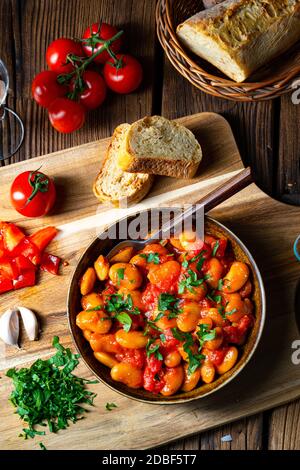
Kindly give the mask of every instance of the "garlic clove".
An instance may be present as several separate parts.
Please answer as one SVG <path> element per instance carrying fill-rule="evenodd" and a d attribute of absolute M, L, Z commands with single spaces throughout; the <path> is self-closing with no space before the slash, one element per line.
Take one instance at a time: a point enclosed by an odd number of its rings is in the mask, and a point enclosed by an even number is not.
<path fill-rule="evenodd" d="M 18 342 L 20 329 L 19 322 L 19 317 L 17 309 L 8 309 L 0 318 L 0 338 L 7 344 L 19 348 Z"/>
<path fill-rule="evenodd" d="M 36 315 L 29 309 L 25 307 L 17 307 L 20 313 L 24 326 L 27 335 L 30 341 L 35 341 L 38 337 L 39 331 L 39 327 Z"/>

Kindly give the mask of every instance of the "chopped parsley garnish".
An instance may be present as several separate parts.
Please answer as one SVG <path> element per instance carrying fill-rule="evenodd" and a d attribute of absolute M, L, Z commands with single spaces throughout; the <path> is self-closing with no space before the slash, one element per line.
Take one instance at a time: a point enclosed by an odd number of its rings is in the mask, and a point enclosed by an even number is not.
<path fill-rule="evenodd" d="M 168 311 L 175 315 L 176 317 L 179 312 L 178 306 L 180 301 L 180 299 L 178 299 L 172 295 L 167 293 L 162 293 L 159 295 L 158 302 L 158 309 L 160 313 L 163 312 Z M 174 316 L 172 317 L 168 316 L 168 318 L 174 318 Z"/>
<path fill-rule="evenodd" d="M 151 262 L 157 265 L 158 264 L 160 263 L 160 258 L 158 253 L 153 253 L 145 254 L 143 253 L 139 255 L 139 256 L 145 259 L 146 259 L 147 263 L 151 263 Z"/>
<path fill-rule="evenodd" d="M 220 295 L 215 295 L 215 291 L 214 290 L 210 293 L 212 294 L 207 294 L 206 298 L 207 297 L 210 300 L 217 303 L 217 304 L 221 303 L 222 299 L 222 296 Z"/>
<path fill-rule="evenodd" d="M 178 293 L 181 294 L 185 291 L 185 289 L 189 290 L 192 294 L 196 291 L 192 288 L 200 285 L 204 283 L 205 278 L 199 279 L 198 279 L 197 275 L 198 274 L 190 269 L 188 271 L 188 275 L 184 275 L 184 279 L 181 280 L 178 285 Z"/>
<path fill-rule="evenodd" d="M 165 334 L 160 334 L 160 339 L 164 344 L 166 342 L 166 338 Z"/>
<path fill-rule="evenodd" d="M 206 356 L 202 354 L 194 353 L 192 348 L 195 344 L 193 337 L 190 333 L 185 333 L 180 331 L 176 328 L 172 328 L 171 330 L 174 338 L 179 340 L 183 342 L 183 349 L 186 353 L 188 357 L 188 363 L 189 365 L 188 370 L 188 374 L 194 373 L 201 365 Z"/>
<path fill-rule="evenodd" d="M 70 421 L 74 423 L 78 420 L 82 418 L 82 414 L 87 411 L 82 405 L 86 404 L 92 405 L 96 394 L 86 389 L 85 384 L 98 383 L 98 381 L 90 381 L 76 376 L 72 373 L 79 363 L 79 354 L 73 354 L 69 348 L 64 348 L 59 342 L 59 338 L 55 336 L 52 343 L 53 347 L 57 349 L 56 354 L 47 360 L 38 359 L 28 368 L 23 368 L 19 369 L 13 368 L 8 370 L 6 374 L 12 380 L 15 387 L 10 396 L 10 401 L 16 408 L 16 412 L 24 422 L 28 423 L 28 427 L 23 429 L 23 434 L 20 435 L 26 439 L 29 437 L 33 438 L 36 435 L 45 435 L 45 431 L 39 431 L 35 429 L 37 425 L 44 426 L 48 425 L 50 432 L 56 432 L 68 427 Z"/>
<path fill-rule="evenodd" d="M 124 280 L 124 276 L 125 268 L 119 268 L 118 270 L 117 268 L 117 273 L 118 280 L 117 282 L 119 286 L 122 279 L 123 280 Z"/>
<path fill-rule="evenodd" d="M 125 300 L 122 295 L 118 294 L 113 294 L 107 302 L 105 309 L 109 312 L 113 314 L 108 318 L 112 319 L 115 318 L 123 325 L 123 329 L 127 332 L 131 330 L 130 329 L 132 324 L 132 320 L 129 314 L 139 315 L 140 313 L 139 309 L 133 306 L 133 302 L 130 293 Z"/>
<path fill-rule="evenodd" d="M 158 343 L 156 344 L 152 344 L 156 341 L 155 338 L 149 338 L 146 347 L 146 354 L 148 358 L 152 355 L 158 359 L 159 360 L 163 360 L 163 357 L 159 350 L 160 345 Z"/>
<path fill-rule="evenodd" d="M 209 330 L 209 325 L 205 324 L 200 324 L 199 329 L 197 332 L 198 340 L 199 338 L 200 347 L 202 347 L 205 342 L 208 341 L 214 340 L 216 337 L 216 331 L 215 329 L 211 330 Z"/>
<path fill-rule="evenodd" d="M 215 257 L 220 245 L 219 239 L 214 245 L 212 253 L 212 256 Z"/>
<path fill-rule="evenodd" d="M 117 405 L 114 403 L 106 403 L 105 407 L 107 411 L 111 411 L 115 408 L 117 408 Z"/>
<path fill-rule="evenodd" d="M 218 287 L 217 288 L 220 292 L 222 290 L 223 286 L 223 281 L 221 278 L 218 282 Z"/>
<path fill-rule="evenodd" d="M 229 312 L 225 312 L 225 315 L 228 316 L 229 316 L 235 313 L 237 310 L 238 309 L 234 308 L 230 311 Z"/>

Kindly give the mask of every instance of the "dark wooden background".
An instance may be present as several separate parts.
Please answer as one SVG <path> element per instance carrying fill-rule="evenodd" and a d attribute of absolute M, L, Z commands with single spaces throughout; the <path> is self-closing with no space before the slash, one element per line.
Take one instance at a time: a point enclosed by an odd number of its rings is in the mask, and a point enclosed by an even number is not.
<path fill-rule="evenodd" d="M 109 136 L 118 123 L 133 121 L 147 114 L 162 114 L 170 119 L 203 111 L 214 111 L 222 114 L 231 124 L 245 163 L 252 166 L 258 185 L 268 193 L 286 202 L 300 204 L 300 161 L 298 152 L 300 112 L 300 107 L 292 104 L 290 95 L 272 101 L 253 104 L 245 104 L 216 99 L 199 91 L 177 73 L 165 58 L 155 34 L 155 0 L 0 0 L 0 26 L 1 30 L 0 57 L 8 67 L 11 83 L 8 104 L 19 113 L 24 120 L 26 131 L 25 141 L 21 149 L 11 160 L 15 162 Z M 48 121 L 46 112 L 36 105 L 31 98 L 30 89 L 34 75 L 45 68 L 45 53 L 47 45 L 58 36 L 79 37 L 87 25 L 100 20 L 107 21 L 126 30 L 125 42 L 130 52 L 141 59 L 145 72 L 145 79 L 141 88 L 138 92 L 128 96 L 111 95 L 100 109 L 90 114 L 84 128 L 71 135 L 62 135 L 53 130 Z M 168 448 L 177 449 L 300 449 L 300 401 L 290 404 L 179 442 Z M 231 433 L 232 443 L 222 443 L 221 437 Z"/>

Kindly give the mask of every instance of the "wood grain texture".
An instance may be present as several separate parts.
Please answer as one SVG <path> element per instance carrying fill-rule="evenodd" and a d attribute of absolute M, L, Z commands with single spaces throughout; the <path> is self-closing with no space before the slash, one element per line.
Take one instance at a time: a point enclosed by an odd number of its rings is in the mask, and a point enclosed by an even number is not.
<path fill-rule="evenodd" d="M 260 448 L 260 421 L 244 418 L 258 411 L 286 402 L 299 396 L 300 369 L 291 363 L 291 343 L 297 331 L 294 317 L 292 292 L 299 277 L 299 264 L 291 258 L 287 259 L 285 253 L 290 250 L 293 239 L 300 230 L 300 219 L 296 219 L 299 209 L 286 206 L 269 198 L 255 186 L 251 185 L 212 211 L 212 215 L 230 228 L 246 243 L 261 269 L 268 295 L 268 317 L 262 340 L 253 359 L 235 380 L 220 392 L 201 400 L 181 405 L 156 407 L 126 399 L 101 384 L 92 387 L 98 393 L 96 408 L 91 411 L 86 419 L 69 428 L 67 432 L 46 436 L 43 441 L 47 448 L 76 449 L 130 449 L 152 447 L 227 423 L 213 435 L 201 436 L 200 448 Z M 98 205 L 91 191 L 91 176 L 97 172 L 108 140 L 57 153 L 48 157 L 35 159 L 37 164 L 44 160 L 49 174 L 56 174 L 59 180 L 66 174 L 70 175 L 64 186 L 68 192 L 66 206 L 58 207 L 50 222 L 62 228 L 61 237 L 52 243 L 51 251 L 63 256 L 71 264 L 63 269 L 60 278 L 43 273 L 39 285 L 16 293 L 7 293 L 0 298 L 3 310 L 12 304 L 22 304 L 37 311 L 43 330 L 41 341 L 30 344 L 24 341 L 24 348 L 20 352 L 8 347 L 2 352 L 0 368 L 3 372 L 8 367 L 26 365 L 38 357 L 46 357 L 51 351 L 51 338 L 57 333 L 66 345 L 71 345 L 66 319 L 65 310 L 67 290 L 71 274 L 82 251 L 96 234 L 94 225 L 87 228 L 86 222 L 98 212 L 98 223 L 103 227 L 107 222 L 108 217 L 114 217 L 112 210 Z M 157 183 L 144 203 L 146 208 L 154 200 L 156 206 L 176 203 L 192 203 L 241 168 L 241 161 L 229 127 L 224 119 L 212 114 L 203 114 L 181 120 L 193 130 L 203 146 L 205 158 L 196 178 L 188 182 L 169 178 L 157 178 Z M 17 438 L 21 424 L 10 408 L 6 406 L 11 384 L 7 378 L 2 378 L 1 385 L 3 392 L 0 396 L 0 448 L 35 448 L 36 442 L 31 440 L 21 441 Z M 15 172 L 29 167 L 31 163 L 27 161 L 0 169 L 1 186 L 0 191 L 1 211 L 8 220 L 16 220 L 8 200 L 8 187 Z M 24 221 L 20 224 L 30 230 L 48 222 L 48 218 L 44 220 Z M 111 413 L 106 412 L 104 406 L 107 401 L 118 403 L 118 409 Z M 231 434 L 234 440 L 229 444 L 220 443 L 223 434 Z M 279 228 L 283 221 L 292 228 L 279 234 Z M 82 363 L 77 374 L 90 375 Z M 76 229 L 70 236 L 70 222 L 75 223 Z M 243 418 L 237 425 L 227 425 L 231 421 Z M 185 447 L 196 445 L 194 441 L 185 441 Z M 278 347 L 279 340 L 281 345 L 280 353 Z M 75 191 L 80 185 L 81 191 Z M 153 429 L 160 429 L 154 434 Z M 278 246 L 278 235 L 281 241 Z"/>
<path fill-rule="evenodd" d="M 25 141 L 21 149 L 11 160 L 15 162 L 58 150 L 93 141 L 99 138 L 111 135 L 115 127 L 122 122 L 131 122 L 152 112 L 152 90 L 155 82 L 152 61 L 156 44 L 155 21 L 154 16 L 155 0 L 119 0 L 112 8 L 111 1 L 92 0 L 88 2 L 84 0 L 51 0 L 35 1 L 2 0 L 0 7 L 0 24 L 4 26 L 8 41 L 1 41 L 0 55 L 7 64 L 12 83 L 9 103 L 20 115 L 24 122 L 26 132 Z M 60 36 L 71 37 L 80 37 L 88 25 L 101 19 L 124 29 L 126 49 L 142 60 L 145 77 L 141 88 L 138 92 L 121 96 L 111 93 L 102 107 L 88 115 L 86 125 L 78 131 L 69 135 L 58 134 L 50 125 L 46 111 L 39 107 L 31 98 L 31 82 L 36 73 L 46 68 L 45 53 L 48 44 L 54 39 Z"/>

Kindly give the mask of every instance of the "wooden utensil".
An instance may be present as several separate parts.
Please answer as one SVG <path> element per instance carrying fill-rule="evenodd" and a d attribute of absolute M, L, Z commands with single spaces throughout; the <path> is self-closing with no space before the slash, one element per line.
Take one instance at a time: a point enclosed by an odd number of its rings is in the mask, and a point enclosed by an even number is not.
<path fill-rule="evenodd" d="M 170 221 L 162 225 L 160 229 L 154 233 L 149 238 L 141 240 L 126 240 L 121 242 L 114 246 L 112 250 L 108 253 L 108 258 L 110 258 L 125 247 L 130 246 L 134 248 L 134 250 L 142 250 L 145 246 L 145 245 L 158 240 L 169 238 L 171 232 L 177 227 L 182 227 L 187 220 L 192 220 L 192 217 L 198 212 L 199 206 L 203 206 L 205 213 L 211 210 L 252 183 L 253 181 L 250 167 L 247 167 L 239 173 L 209 193 L 188 209 L 174 218 Z M 200 226 L 204 227 L 204 219 L 202 225 Z"/>

